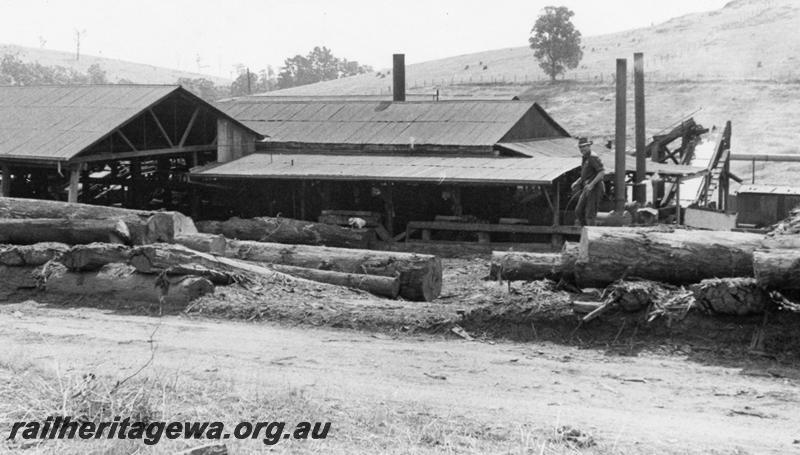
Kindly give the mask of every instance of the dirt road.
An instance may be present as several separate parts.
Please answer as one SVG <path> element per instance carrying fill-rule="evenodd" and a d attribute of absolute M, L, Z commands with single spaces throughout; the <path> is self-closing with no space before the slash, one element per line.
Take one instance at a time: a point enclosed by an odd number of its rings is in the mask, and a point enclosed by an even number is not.
<path fill-rule="evenodd" d="M 189 319 L 175 316 L 159 318 L 123 315 L 95 309 L 61 309 L 29 303 L 0 305 L 0 340 L 4 359 L 21 357 L 46 365 L 57 365 L 64 371 L 95 371 L 123 377 L 134 371 L 150 356 L 148 337 L 160 325 L 153 338 L 158 348 L 153 367 L 157 371 L 202 377 L 212 371 L 228 378 L 235 388 L 268 390 L 276 384 L 302 389 L 325 401 L 341 403 L 348 412 L 375 406 L 423 406 L 438 419 L 464 418 L 491 426 L 529 425 L 545 433 L 565 424 L 589 433 L 614 453 L 800 453 L 800 383 L 794 370 L 782 375 L 763 373 L 751 376 L 739 366 L 704 365 L 678 356 L 639 355 L 635 357 L 610 356 L 602 352 L 551 344 L 482 343 L 428 336 L 392 338 L 356 332 Z"/>

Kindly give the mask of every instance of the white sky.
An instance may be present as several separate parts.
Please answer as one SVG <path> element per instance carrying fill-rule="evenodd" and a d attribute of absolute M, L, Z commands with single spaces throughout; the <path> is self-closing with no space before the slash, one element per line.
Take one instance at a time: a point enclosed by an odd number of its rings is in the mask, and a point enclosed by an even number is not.
<path fill-rule="evenodd" d="M 307 53 L 316 45 L 329 47 L 336 56 L 371 65 L 377 69 L 391 67 L 391 53 L 405 53 L 407 64 L 486 50 L 527 45 L 530 29 L 544 5 L 567 6 L 575 12 L 574 22 L 583 35 L 590 36 L 646 26 L 685 14 L 721 8 L 728 0 L 415 0 L 396 1 L 376 0 L 168 0 L 0 0 L 0 43 L 67 51 L 75 51 L 75 30 L 84 30 L 80 53 L 230 77 L 237 62 L 249 66 L 253 71 L 272 65 L 277 70 L 287 57 Z"/>

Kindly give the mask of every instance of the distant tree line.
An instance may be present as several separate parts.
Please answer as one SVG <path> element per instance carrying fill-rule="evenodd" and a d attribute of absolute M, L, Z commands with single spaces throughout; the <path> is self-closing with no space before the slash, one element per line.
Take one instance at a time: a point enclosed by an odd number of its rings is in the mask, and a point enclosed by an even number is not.
<path fill-rule="evenodd" d="M 266 69 L 251 71 L 243 65 L 237 65 L 237 76 L 230 86 L 219 86 L 209 79 L 203 78 L 180 78 L 175 82 L 208 102 L 222 98 L 240 96 L 303 85 L 360 74 L 373 71 L 370 66 L 360 64 L 356 61 L 335 57 L 329 48 L 317 46 L 305 56 L 299 55 L 286 59 L 278 75 L 269 64 Z M 0 85 L 67 85 L 90 84 L 109 84 L 106 73 L 97 63 L 92 65 L 83 73 L 71 68 L 59 66 L 46 66 L 36 62 L 25 62 L 13 54 L 5 54 L 0 61 Z M 121 78 L 117 83 L 134 83 Z"/>
<path fill-rule="evenodd" d="M 361 74 L 371 72 L 372 68 L 367 65 L 361 65 L 356 61 L 350 61 L 336 57 L 332 54 L 331 50 L 324 46 L 314 48 L 307 56 L 297 55 L 286 59 L 277 79 L 277 88 L 281 89 Z"/>
<path fill-rule="evenodd" d="M 88 68 L 86 73 L 82 73 L 73 69 L 60 66 L 46 66 L 36 62 L 24 62 L 15 54 L 5 54 L 0 61 L 0 85 L 36 85 L 97 84 L 108 84 L 106 73 L 98 64 L 93 64 Z"/>

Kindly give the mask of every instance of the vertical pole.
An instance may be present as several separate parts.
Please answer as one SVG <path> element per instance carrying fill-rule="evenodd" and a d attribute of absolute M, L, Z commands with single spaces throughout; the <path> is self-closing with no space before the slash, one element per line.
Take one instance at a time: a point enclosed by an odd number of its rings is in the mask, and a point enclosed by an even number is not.
<path fill-rule="evenodd" d="M 463 216 L 463 207 L 461 201 L 461 186 L 452 186 L 453 209 L 453 215 L 459 217 Z"/>
<path fill-rule="evenodd" d="M 141 177 L 141 163 L 139 159 L 132 159 L 130 163 L 130 177 L 131 183 L 129 189 L 129 200 L 128 204 L 132 207 L 139 208 L 142 197 L 140 193 L 141 189 L 140 183 Z"/>
<path fill-rule="evenodd" d="M 300 186 L 300 219 L 305 221 L 306 217 L 306 180 L 302 180 Z"/>
<path fill-rule="evenodd" d="M 751 177 L 751 184 L 754 184 L 755 182 L 755 157 L 752 161 L 751 172 L 752 172 Z"/>
<path fill-rule="evenodd" d="M 621 214 L 624 210 L 626 199 L 626 185 L 625 181 L 626 171 L 626 158 L 625 154 L 626 132 L 626 94 L 627 72 L 627 59 L 616 59 L 616 124 L 615 147 L 615 211 Z"/>
<path fill-rule="evenodd" d="M 645 104 L 644 77 L 644 60 L 643 53 L 634 53 L 634 86 L 635 128 L 636 164 L 636 169 L 634 189 L 634 200 L 642 204 L 646 204 L 646 186 L 643 182 L 646 177 L 646 171 Z"/>
<path fill-rule="evenodd" d="M 561 207 L 560 198 L 560 185 L 558 181 L 556 181 L 555 184 L 554 212 L 553 215 L 553 226 L 560 226 L 560 205 Z"/>
<path fill-rule="evenodd" d="M 79 182 L 82 183 L 83 190 L 84 190 L 80 196 L 80 202 L 89 203 L 89 197 L 90 197 L 88 189 L 89 175 L 88 167 L 85 167 L 80 170 Z"/>
<path fill-rule="evenodd" d="M 11 171 L 10 167 L 6 164 L 2 164 L 0 169 L 2 172 L 2 182 L 0 182 L 0 197 L 10 197 L 11 195 L 10 188 L 11 190 Z"/>
<path fill-rule="evenodd" d="M 381 195 L 382 193 L 384 201 L 385 217 L 385 227 L 388 232 L 390 236 L 394 236 L 394 212 L 393 191 L 393 187 L 390 183 L 386 183 L 382 188 Z"/>
<path fill-rule="evenodd" d="M 676 224 L 681 225 L 682 223 L 681 216 L 680 193 L 681 177 L 677 175 L 676 180 L 675 192 L 676 204 Z"/>
<path fill-rule="evenodd" d="M 78 190 L 80 174 L 80 167 L 77 165 L 71 165 L 69 169 L 69 177 L 68 198 L 68 202 L 73 203 L 78 202 Z"/>

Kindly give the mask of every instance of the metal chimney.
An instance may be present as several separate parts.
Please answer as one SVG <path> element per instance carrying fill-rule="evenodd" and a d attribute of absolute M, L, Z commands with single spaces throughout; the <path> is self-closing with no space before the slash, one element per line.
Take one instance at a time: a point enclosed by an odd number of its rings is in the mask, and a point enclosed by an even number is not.
<path fill-rule="evenodd" d="M 625 153 L 626 143 L 626 99 L 627 77 L 627 59 L 617 59 L 616 64 L 616 120 L 615 149 L 615 211 L 621 216 L 624 210 L 626 201 L 626 186 L 625 182 L 626 170 L 626 157 Z"/>
<path fill-rule="evenodd" d="M 641 183 L 646 177 L 646 153 L 645 120 L 645 98 L 644 75 L 644 60 L 643 53 L 634 53 L 634 94 L 635 128 L 636 166 L 636 170 L 634 190 L 634 199 L 643 205 L 646 203 L 646 188 L 645 184 Z"/>
<path fill-rule="evenodd" d="M 404 54 L 393 54 L 393 101 L 398 102 L 402 102 L 406 100 L 405 93 L 405 73 Z"/>

